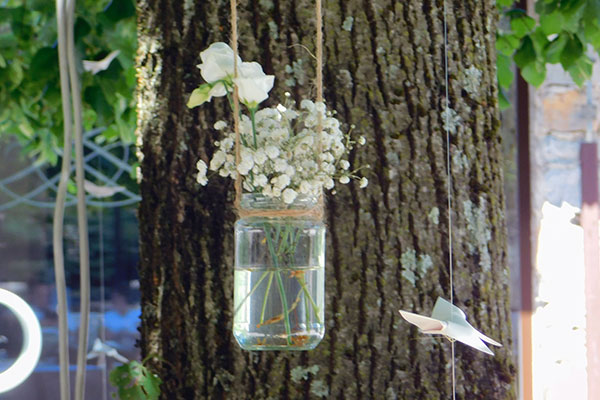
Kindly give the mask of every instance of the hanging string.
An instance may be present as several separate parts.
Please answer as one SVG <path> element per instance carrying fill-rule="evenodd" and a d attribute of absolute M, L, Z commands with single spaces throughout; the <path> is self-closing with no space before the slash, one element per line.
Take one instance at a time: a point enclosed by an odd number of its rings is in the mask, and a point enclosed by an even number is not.
<path fill-rule="evenodd" d="M 246 209 L 241 206 L 242 190 L 242 178 L 237 169 L 241 161 L 240 146 L 241 148 L 240 123 L 240 116 L 239 98 L 237 85 L 234 84 L 233 96 L 235 147 L 235 161 L 237 178 L 235 181 L 235 199 L 234 203 L 240 218 L 250 217 L 307 217 L 319 220 L 323 218 L 324 209 L 323 198 L 322 193 L 315 207 L 296 209 L 272 210 L 266 210 Z M 316 0 L 316 25 L 316 93 L 316 103 L 323 103 L 323 63 L 322 0 Z M 230 0 L 231 16 L 231 47 L 233 51 L 234 63 L 234 80 L 238 75 L 238 46 L 237 17 L 237 0 Z M 322 115 L 318 112 L 317 129 L 317 162 L 320 167 L 321 161 L 319 156 L 323 153 L 322 148 Z"/>
<path fill-rule="evenodd" d="M 449 91 L 448 54 L 447 19 L 446 0 L 443 0 L 443 18 L 444 40 L 444 63 L 445 85 L 445 113 L 446 148 L 447 178 L 448 236 L 449 271 L 450 291 L 450 303 L 453 304 L 453 252 L 452 229 L 452 180 L 451 169 L 449 119 L 450 114 Z M 455 362 L 455 342 L 451 340 L 452 395 L 452 399 L 456 400 L 456 385 Z"/>
<path fill-rule="evenodd" d="M 238 210 L 240 209 L 241 198 L 242 194 L 242 179 L 237 169 L 241 161 L 240 146 L 241 142 L 240 133 L 240 120 L 239 113 L 240 111 L 238 89 L 237 85 L 234 82 L 233 89 L 234 129 L 235 135 L 235 161 L 237 178 L 235 180 L 235 205 Z M 237 0 L 230 0 L 231 16 L 231 46 L 233 51 L 234 79 L 238 77 L 238 46 L 237 17 Z"/>
<path fill-rule="evenodd" d="M 316 64 L 316 103 L 323 103 L 323 78 L 322 74 L 323 66 L 323 43 L 322 20 L 322 4 L 321 0 L 316 0 Z M 321 113 L 318 113 L 318 122 L 317 126 L 318 142 L 318 147 L 317 149 L 319 156 L 322 152 L 321 134 L 322 132 L 322 117 Z"/>

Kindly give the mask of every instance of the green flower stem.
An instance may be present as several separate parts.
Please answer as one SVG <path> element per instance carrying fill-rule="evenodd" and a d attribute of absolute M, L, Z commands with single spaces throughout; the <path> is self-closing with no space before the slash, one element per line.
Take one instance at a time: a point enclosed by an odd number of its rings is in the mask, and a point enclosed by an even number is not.
<path fill-rule="evenodd" d="M 282 279 L 279 271 L 276 272 L 277 280 L 280 292 L 280 296 L 281 298 L 284 316 L 284 321 L 286 332 L 288 345 L 292 345 L 291 336 L 291 328 L 290 324 L 288 306 Z"/>
<path fill-rule="evenodd" d="M 254 108 L 249 108 L 251 120 L 253 136 L 254 148 L 255 151 L 257 148 L 257 136 L 255 122 L 255 115 L 257 108 L 258 107 L 252 107 Z"/>
<path fill-rule="evenodd" d="M 310 321 L 310 317 L 309 304 L 308 298 L 305 296 L 304 296 L 305 314 L 306 322 Z"/>
<path fill-rule="evenodd" d="M 273 278 L 274 273 L 271 271 L 269 274 L 269 279 L 267 285 L 266 291 L 264 296 L 262 306 L 260 320 L 260 324 L 264 324 L 264 317 L 266 306 L 267 301 L 269 294 Z"/>
<path fill-rule="evenodd" d="M 271 238 L 269 224 L 265 222 L 264 226 L 265 234 L 268 246 L 276 272 L 275 272 L 280 293 L 280 296 L 282 304 L 284 321 L 287 337 L 287 342 L 290 346 L 292 344 L 291 339 L 291 329 L 289 317 L 289 312 L 288 308 L 286 295 L 285 290 L 279 269 L 279 264 L 278 259 L 273 242 L 273 239 Z"/>
<path fill-rule="evenodd" d="M 304 280 L 304 276 L 299 276 L 301 277 L 297 277 L 297 279 L 302 288 L 303 293 L 304 292 L 305 296 L 310 302 L 312 306 L 315 313 L 315 318 L 320 325 L 321 321 L 319 316 L 320 312 L 319 307 L 317 306 L 308 289 Z M 310 320 L 307 316 L 307 322 Z"/>
<path fill-rule="evenodd" d="M 242 300 L 239 304 L 234 311 L 234 317 L 238 312 L 247 299 L 255 292 L 262 281 L 264 280 L 268 273 L 268 271 L 265 271 L 261 276 L 258 281 L 251 290 Z M 269 284 L 270 286 L 270 281 Z"/>

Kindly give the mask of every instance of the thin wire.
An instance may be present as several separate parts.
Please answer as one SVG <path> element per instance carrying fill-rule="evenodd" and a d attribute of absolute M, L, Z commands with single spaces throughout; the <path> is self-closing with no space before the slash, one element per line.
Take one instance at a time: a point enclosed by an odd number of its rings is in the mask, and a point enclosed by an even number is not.
<path fill-rule="evenodd" d="M 64 133 L 63 131 L 64 148 L 59 186 L 57 191 L 53 222 L 53 254 L 58 306 L 59 350 L 60 380 L 60 392 L 61 400 L 70 400 L 68 337 L 68 324 L 67 320 L 68 314 L 66 295 L 66 285 L 64 265 L 64 249 L 63 245 L 64 223 L 64 212 L 68 180 L 70 173 L 72 141 L 72 118 L 70 104 L 70 90 L 68 77 L 66 35 L 65 6 L 64 0 L 56 0 L 59 60 L 60 71 L 61 93 L 63 107 Z"/>
<path fill-rule="evenodd" d="M 446 101 L 445 108 L 445 119 L 446 143 L 447 181 L 448 233 L 449 275 L 450 287 L 450 303 L 453 304 L 453 253 L 452 230 L 452 186 L 451 163 L 450 151 L 449 112 L 449 89 L 448 56 L 447 18 L 446 0 L 443 0 L 443 8 L 444 48 L 445 92 L 445 97 Z M 456 385 L 455 362 L 455 343 L 451 340 L 452 372 L 452 399 L 456 400 Z"/>
<path fill-rule="evenodd" d="M 233 89 L 233 101 L 234 121 L 235 143 L 235 161 L 237 178 L 235 181 L 235 205 L 239 210 L 242 196 L 242 177 L 237 170 L 237 168 L 241 160 L 240 149 L 241 143 L 239 127 L 240 126 L 239 113 L 239 101 L 238 88 L 234 80 Z M 238 77 L 238 50 L 237 7 L 237 0 L 230 0 L 231 16 L 231 46 L 233 51 L 234 79 Z"/>

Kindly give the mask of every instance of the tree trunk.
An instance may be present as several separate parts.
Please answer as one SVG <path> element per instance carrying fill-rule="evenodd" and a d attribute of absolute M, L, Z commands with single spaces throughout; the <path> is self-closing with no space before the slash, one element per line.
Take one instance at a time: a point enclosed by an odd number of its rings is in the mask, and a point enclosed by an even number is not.
<path fill-rule="evenodd" d="M 371 165 L 365 191 L 354 182 L 337 188 L 337 194 L 327 196 L 326 336 L 316 350 L 308 352 L 246 352 L 239 349 L 232 335 L 233 263 L 233 182 L 215 177 L 206 188 L 195 183 L 195 166 L 197 159 L 210 160 L 218 134 L 212 127 L 215 121 L 232 117 L 223 98 L 189 111 L 185 106 L 189 94 L 201 82 L 199 52 L 215 41 L 228 41 L 230 29 L 228 1 L 138 0 L 138 135 L 141 152 L 142 198 L 139 214 L 141 236 L 142 354 L 159 354 L 163 360 L 151 364 L 162 379 L 163 399 L 291 399 L 328 397 L 336 399 L 451 399 L 451 344 L 443 338 L 424 335 L 400 318 L 399 308 L 429 315 L 438 296 L 449 299 L 447 176 L 444 123 L 445 95 L 443 20 L 443 0 L 329 0 L 324 3 L 325 99 L 348 130 L 352 123 L 356 134 L 366 136 L 368 145 L 351 153 L 351 161 Z M 447 0 L 452 182 L 453 198 L 454 299 L 475 327 L 504 344 L 493 357 L 456 344 L 457 399 L 515 399 L 511 335 L 501 153 L 495 70 L 496 10 L 493 0 Z M 239 0 L 240 50 L 243 60 L 260 62 L 267 73 L 276 75 L 276 85 L 268 102 L 272 106 L 288 90 L 296 100 L 313 96 L 314 61 L 307 50 L 314 50 L 314 2 L 305 0 Z"/>

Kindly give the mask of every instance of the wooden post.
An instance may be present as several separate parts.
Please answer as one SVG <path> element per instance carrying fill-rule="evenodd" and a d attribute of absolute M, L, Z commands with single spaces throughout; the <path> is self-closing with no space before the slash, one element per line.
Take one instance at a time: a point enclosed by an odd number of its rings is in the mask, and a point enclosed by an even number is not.
<path fill-rule="evenodd" d="M 598 224 L 600 215 L 599 208 L 597 143 L 582 143 L 580 149 L 582 197 L 581 225 L 584 232 L 585 293 L 586 301 L 586 339 L 588 399 L 600 399 L 600 318 L 598 318 L 598 310 L 600 310 L 600 263 L 599 230 Z"/>
<path fill-rule="evenodd" d="M 529 86 L 519 74 L 517 81 L 517 87 L 518 153 L 517 157 L 518 169 L 518 181 L 519 251 L 521 293 L 520 316 L 520 388 L 521 400 L 533 400 L 533 378 L 532 323 L 533 303 L 532 286 L 533 274 L 531 238 L 532 234 L 531 225 L 531 178 L 530 155 L 529 125 L 530 121 L 529 114 Z M 526 6 L 525 2 L 521 5 Z"/>

